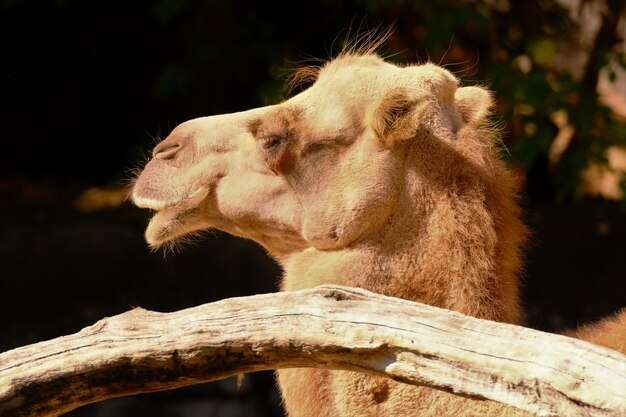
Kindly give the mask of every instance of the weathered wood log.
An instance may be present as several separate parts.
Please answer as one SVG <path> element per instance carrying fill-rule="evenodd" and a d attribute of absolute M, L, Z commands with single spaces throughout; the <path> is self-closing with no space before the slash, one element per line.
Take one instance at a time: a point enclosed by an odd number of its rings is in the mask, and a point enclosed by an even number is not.
<path fill-rule="evenodd" d="M 406 383 L 426 385 L 471 397 L 493 399 L 540 415 L 579 416 L 626 416 L 626 356 L 582 341 L 516 326 L 476 319 L 453 312 L 352 288 L 326 286 L 311 290 L 228 299 L 172 313 L 160 313 L 137 309 L 101 321 L 74 334 L 0 353 L 0 416 L 56 416 L 85 404 L 137 393 L 164 390 L 223 378 L 245 372 L 292 367 L 313 367 L 362 371 L 386 376 Z"/>

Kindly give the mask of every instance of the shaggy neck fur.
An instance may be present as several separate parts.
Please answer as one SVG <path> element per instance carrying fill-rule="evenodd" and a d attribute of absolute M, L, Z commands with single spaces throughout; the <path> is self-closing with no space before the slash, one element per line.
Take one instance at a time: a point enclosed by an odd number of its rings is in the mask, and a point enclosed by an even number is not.
<path fill-rule="evenodd" d="M 455 142 L 446 143 L 424 137 L 411 141 L 398 151 L 405 152 L 405 177 L 400 197 L 390 219 L 380 231 L 360 244 L 335 251 L 323 251 L 311 248 L 291 256 L 284 261 L 283 290 L 293 290 L 329 283 L 360 287 L 376 292 L 430 304 L 482 318 L 507 322 L 520 322 L 521 316 L 518 294 L 518 275 L 520 268 L 520 249 L 527 233 L 519 218 L 519 209 L 516 201 L 517 183 L 499 160 L 492 146 L 484 146 L 484 140 L 494 140 L 493 132 L 462 127 Z M 341 371 L 330 372 L 318 369 L 290 369 L 278 371 L 278 378 L 289 417 L 374 416 L 504 416 L 530 416 L 523 411 L 507 407 L 499 403 L 459 398 L 446 392 L 401 384 L 383 378 Z M 427 152 L 432 158 L 419 157 Z"/>
<path fill-rule="evenodd" d="M 520 322 L 521 316 L 518 295 L 518 275 L 520 268 L 520 248 L 526 236 L 526 230 L 519 219 L 519 209 L 516 203 L 516 182 L 490 149 L 480 143 L 493 137 L 489 131 L 461 128 L 457 141 L 446 143 L 429 138 L 418 138 L 407 143 L 397 152 L 406 152 L 404 185 L 393 215 L 379 232 L 359 244 L 335 251 L 323 251 L 312 248 L 292 255 L 283 262 L 285 271 L 283 287 L 287 291 L 329 283 L 360 287 L 383 294 L 417 301 L 455 310 L 477 317 L 508 322 Z M 422 158 L 426 152 L 432 157 Z"/>

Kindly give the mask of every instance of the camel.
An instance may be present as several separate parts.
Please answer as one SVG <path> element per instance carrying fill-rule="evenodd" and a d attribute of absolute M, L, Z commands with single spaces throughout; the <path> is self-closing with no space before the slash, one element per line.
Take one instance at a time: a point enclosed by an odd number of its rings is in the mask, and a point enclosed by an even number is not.
<path fill-rule="evenodd" d="M 432 63 L 398 66 L 385 61 L 370 47 L 345 52 L 320 67 L 301 70 L 314 84 L 282 103 L 235 113 L 193 119 L 177 126 L 153 151 L 153 156 L 135 181 L 132 196 L 135 204 L 155 211 L 144 236 L 151 247 L 163 246 L 212 227 L 259 243 L 283 268 L 281 290 L 290 291 L 326 284 L 347 285 L 450 309 L 480 318 L 519 324 L 523 318 L 519 297 L 519 277 L 522 266 L 522 252 L 528 233 L 520 217 L 518 180 L 500 159 L 498 130 L 488 121 L 494 102 L 490 92 L 480 87 L 464 86 L 448 71 Z M 317 369 L 285 369 L 276 372 L 287 414 L 292 417 L 357 416 L 518 416 L 529 414 L 495 402 L 469 399 L 437 390 L 398 383 L 382 377 Z M 585 328 L 575 335 L 626 353 L 626 309 L 619 316 L 598 325 Z"/>

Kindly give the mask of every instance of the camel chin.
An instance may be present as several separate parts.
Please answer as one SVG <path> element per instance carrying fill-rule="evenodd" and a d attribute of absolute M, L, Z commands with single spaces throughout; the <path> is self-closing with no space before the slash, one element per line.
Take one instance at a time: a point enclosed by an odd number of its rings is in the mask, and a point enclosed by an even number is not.
<path fill-rule="evenodd" d="M 170 207 L 156 212 L 150 221 L 145 232 L 145 238 L 148 244 L 153 248 L 157 248 L 165 243 L 183 235 L 178 229 L 177 212 Z"/>

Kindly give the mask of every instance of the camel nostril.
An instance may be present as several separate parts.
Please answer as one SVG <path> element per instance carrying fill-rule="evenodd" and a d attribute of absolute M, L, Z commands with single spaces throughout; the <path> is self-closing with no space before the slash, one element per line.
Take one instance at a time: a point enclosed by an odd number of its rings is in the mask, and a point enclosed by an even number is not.
<path fill-rule="evenodd" d="M 170 143 L 162 142 L 156 146 L 153 151 L 153 158 L 164 159 L 172 159 L 182 146 L 178 143 Z"/>

